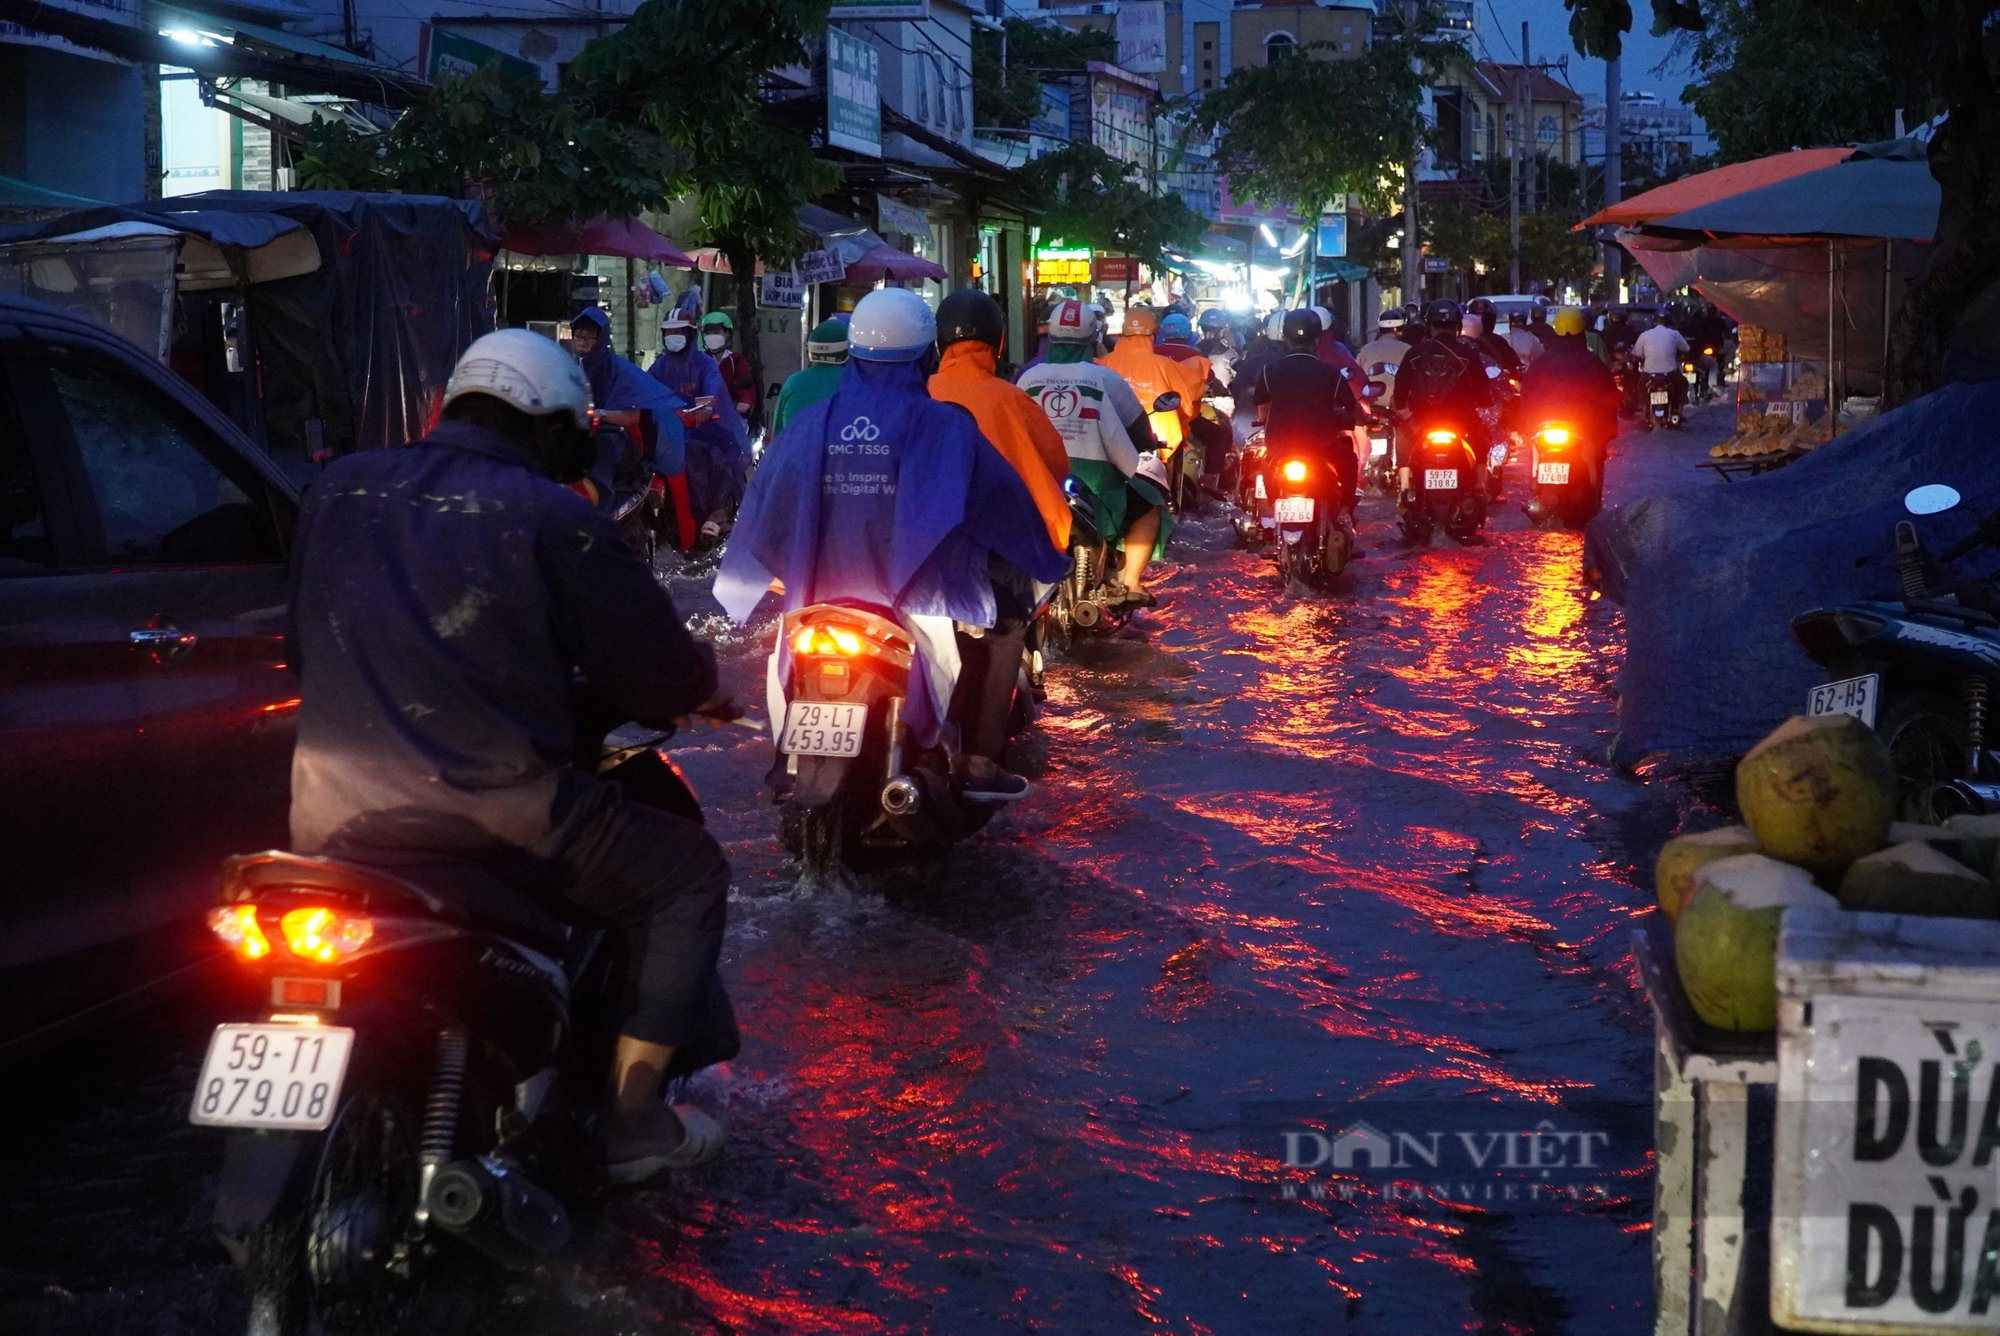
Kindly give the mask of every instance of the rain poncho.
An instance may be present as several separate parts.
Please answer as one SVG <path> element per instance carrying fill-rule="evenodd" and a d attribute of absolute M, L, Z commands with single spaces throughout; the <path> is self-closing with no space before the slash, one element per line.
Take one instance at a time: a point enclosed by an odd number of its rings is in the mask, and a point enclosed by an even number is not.
<path fill-rule="evenodd" d="M 600 327 L 600 341 L 592 352 L 579 360 L 589 382 L 594 406 L 600 411 L 650 410 L 654 415 L 656 434 L 652 463 L 657 472 L 670 475 L 684 472 L 686 459 L 686 433 L 677 413 L 689 403 L 612 349 L 609 319 L 601 308 L 590 307 L 581 312 L 578 318 L 591 320 Z"/>
<path fill-rule="evenodd" d="M 1163 456 L 1178 449 L 1206 388 L 1206 358 L 1198 365 L 1157 353 L 1148 338 L 1136 336 L 1121 338 L 1115 348 L 1098 362 L 1123 377 L 1149 413 L 1154 434 L 1161 444 Z M 1181 408 L 1171 411 L 1151 412 L 1151 405 L 1169 391 L 1181 397 Z"/>
<path fill-rule="evenodd" d="M 1061 481 L 1070 471 L 1064 440 L 1035 401 L 997 374 L 997 354 L 990 345 L 964 340 L 944 350 L 939 371 L 928 380 L 932 398 L 968 409 L 985 438 L 1002 454 L 1027 485 L 1057 550 L 1067 550 L 1072 518 Z"/>
<path fill-rule="evenodd" d="M 705 396 L 713 400 L 714 417 L 689 431 L 687 471 L 697 517 L 706 518 L 728 511 L 742 495 L 743 478 L 751 461 L 747 431 L 712 356 L 692 346 L 678 353 L 662 351 L 647 369 L 648 376 L 691 402 Z"/>
<path fill-rule="evenodd" d="M 839 387 L 844 364 L 817 363 L 794 373 L 783 382 L 771 419 L 771 430 L 774 434 L 781 431 L 806 408 L 831 397 Z"/>
<path fill-rule="evenodd" d="M 840 390 L 829 400 L 810 406 L 786 430 L 749 487 L 715 585 L 715 596 L 732 619 L 746 622 L 774 578 L 784 581 L 786 610 L 841 598 L 892 610 L 917 637 L 926 671 L 912 675 L 905 717 L 920 745 L 934 745 L 958 666 L 951 622 L 991 627 L 996 611 L 989 570 L 989 554 L 1011 561 L 1033 579 L 1053 583 L 1065 575 L 1066 557 L 1052 548 L 1027 487 L 962 409 L 929 400 L 917 364 L 854 361 L 846 365 Z M 787 647 L 780 639 L 774 678 L 784 681 Z"/>

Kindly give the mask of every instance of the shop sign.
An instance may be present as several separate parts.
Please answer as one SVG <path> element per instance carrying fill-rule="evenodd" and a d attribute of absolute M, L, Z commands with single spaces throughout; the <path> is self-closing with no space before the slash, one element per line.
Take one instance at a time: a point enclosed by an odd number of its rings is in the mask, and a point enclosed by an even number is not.
<path fill-rule="evenodd" d="M 1154 74 L 1164 72 L 1166 65 L 1166 7 L 1162 0 L 1122 0 L 1116 11 L 1115 24 L 1119 66 L 1135 74 Z"/>
<path fill-rule="evenodd" d="M 806 287 L 797 272 L 789 270 L 775 273 L 767 272 L 760 280 L 759 306 L 766 308 L 789 309 L 802 309 L 805 303 Z"/>
<path fill-rule="evenodd" d="M 830 145 L 875 157 L 882 156 L 879 54 L 871 44 L 833 27 L 827 33 L 827 140 Z"/>
<path fill-rule="evenodd" d="M 1437 256 L 1427 256 L 1423 258 L 1422 271 L 1426 274 L 1441 275 L 1449 272 L 1450 264 L 1447 257 Z"/>
<path fill-rule="evenodd" d="M 428 23 L 419 26 L 419 65 L 428 81 L 435 83 L 442 77 L 465 77 L 490 64 L 498 64 L 508 71 L 531 74 L 539 81 L 545 80 L 541 67 L 448 29 Z"/>
<path fill-rule="evenodd" d="M 921 211 L 885 195 L 878 195 L 878 220 L 881 227 L 914 236 L 928 236 L 930 228 L 929 218 Z"/>
<path fill-rule="evenodd" d="M 1093 252 L 1088 248 L 1038 248 L 1035 254 L 1034 270 L 1036 285 L 1084 285 L 1092 282 L 1093 264 Z"/>
<path fill-rule="evenodd" d="M 836 251 L 829 249 L 821 249 L 806 252 L 800 257 L 798 270 L 804 283 L 810 285 L 838 282 L 845 277 L 846 266 Z"/>
<path fill-rule="evenodd" d="M 1772 1318 L 1780 1327 L 1829 1332 L 1993 1331 L 2000 1328 L 2000 1003 L 1944 997 L 1889 997 L 1822 992 L 1812 995 L 1808 1023 L 1781 1037 L 1773 1238 Z"/>
<path fill-rule="evenodd" d="M 1137 282 L 1139 277 L 1139 263 L 1135 257 L 1106 257 L 1095 260 L 1095 277 L 1097 282 L 1105 284 L 1125 284 Z"/>
<path fill-rule="evenodd" d="M 1320 257 L 1343 257 L 1347 254 L 1348 220 L 1346 213 L 1329 211 L 1322 214 L 1319 220 L 1316 239 L 1316 254 Z"/>

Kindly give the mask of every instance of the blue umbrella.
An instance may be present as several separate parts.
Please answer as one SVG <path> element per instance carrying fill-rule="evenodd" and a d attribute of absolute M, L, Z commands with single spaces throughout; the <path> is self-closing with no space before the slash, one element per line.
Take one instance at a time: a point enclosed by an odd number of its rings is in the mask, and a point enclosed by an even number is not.
<path fill-rule="evenodd" d="M 1942 193 L 1918 147 L 1904 140 L 1861 148 L 1845 161 L 1666 217 L 1638 229 L 1646 235 L 1759 243 L 1843 239 L 1933 240 Z"/>

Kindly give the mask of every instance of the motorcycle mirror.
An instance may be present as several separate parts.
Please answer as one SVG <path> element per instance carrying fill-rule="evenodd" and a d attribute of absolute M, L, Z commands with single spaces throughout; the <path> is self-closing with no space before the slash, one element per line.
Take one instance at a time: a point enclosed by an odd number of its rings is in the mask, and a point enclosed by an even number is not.
<path fill-rule="evenodd" d="M 1383 388 L 1380 384 L 1370 382 L 1363 387 L 1361 393 L 1363 398 L 1370 401 L 1378 399 L 1382 396 Z"/>
<path fill-rule="evenodd" d="M 1941 484 L 1919 486 L 1907 493 L 1904 499 L 1905 508 L 1912 515 L 1923 516 L 1944 512 L 1957 506 L 1961 500 L 1960 492 L 1950 486 Z"/>
<path fill-rule="evenodd" d="M 1496 379 L 1500 378 L 1502 371 L 1500 367 L 1496 365 L 1489 365 L 1486 369 L 1486 374 L 1489 379 Z"/>
<path fill-rule="evenodd" d="M 1170 391 L 1157 397 L 1152 404 L 1153 411 L 1160 412 L 1167 412 L 1176 410 L 1182 405 L 1182 396 L 1177 392 Z"/>

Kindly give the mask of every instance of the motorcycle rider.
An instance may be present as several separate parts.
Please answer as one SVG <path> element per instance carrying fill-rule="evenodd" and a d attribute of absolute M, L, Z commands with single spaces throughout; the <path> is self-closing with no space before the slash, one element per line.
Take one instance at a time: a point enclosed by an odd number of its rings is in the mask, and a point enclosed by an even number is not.
<path fill-rule="evenodd" d="M 757 422 L 758 396 L 754 377 L 747 357 L 733 348 L 734 321 L 731 315 L 723 311 L 714 311 L 703 316 L 700 325 L 702 349 L 714 360 L 737 413 L 748 428 Z"/>
<path fill-rule="evenodd" d="M 1266 413 L 1265 436 L 1269 459 L 1275 461 L 1292 454 L 1308 455 L 1331 467 L 1339 483 L 1339 494 L 1327 499 L 1339 513 L 1353 507 L 1358 467 L 1350 433 L 1366 407 L 1358 392 L 1363 380 L 1335 369 L 1317 355 L 1322 332 L 1317 314 L 1308 308 L 1288 312 L 1281 327 L 1288 354 L 1265 366 L 1252 390 L 1252 397 Z"/>
<path fill-rule="evenodd" d="M 1601 494 L 1608 441 L 1617 434 L 1616 411 L 1620 393 L 1614 377 L 1589 347 L 1584 335 L 1583 313 L 1575 308 L 1557 310 L 1549 351 L 1535 361 L 1522 382 L 1523 422 L 1530 431 L 1550 422 L 1566 424 L 1577 433 L 1590 461 Z"/>
<path fill-rule="evenodd" d="M 1536 339 L 1544 352 L 1553 343 L 1557 336 L 1550 324 L 1550 308 L 1538 302 L 1529 309 L 1527 320 L 1527 332 Z"/>
<path fill-rule="evenodd" d="M 1199 407 L 1207 379 L 1206 367 L 1184 362 L 1155 350 L 1154 341 L 1160 327 L 1160 318 L 1150 307 L 1134 306 L 1127 310 L 1121 334 L 1114 349 L 1097 361 L 1122 376 L 1139 402 L 1148 407 L 1152 434 L 1159 444 L 1161 457 L 1170 463 L 1186 437 L 1187 429 Z M 1168 392 L 1180 396 L 1179 408 L 1152 412 L 1150 406 Z M 1053 345 L 1057 333 L 1052 319 L 1051 340 Z"/>
<path fill-rule="evenodd" d="M 910 290 L 883 287 L 858 302 L 849 326 L 849 357 L 838 392 L 795 417 L 751 482 L 714 586 L 715 596 L 734 621 L 746 622 L 774 580 L 782 581 L 787 612 L 820 602 L 849 601 L 888 611 L 902 622 L 916 642 L 920 663 L 911 673 L 903 717 L 918 747 L 938 746 L 960 665 L 953 623 L 989 629 L 997 620 L 992 570 L 996 558 L 1047 584 L 1063 578 L 1066 558 L 1054 548 L 1029 487 L 962 408 L 930 399 L 921 367 L 937 336 L 936 320 L 923 300 Z M 978 797 L 999 802 L 1026 794 L 1027 783 L 995 767 L 983 777 L 960 775 Z M 770 661 L 771 722 L 780 729 L 790 648 L 782 635 Z"/>
<path fill-rule="evenodd" d="M 623 716 L 660 728 L 714 700 L 717 680 L 712 652 L 689 635 L 673 602 L 607 517 L 568 487 L 591 455 L 589 387 L 582 366 L 550 338 L 523 330 L 501 330 L 476 339 L 451 373 L 437 429 L 402 449 L 357 452 L 335 460 L 309 491 L 297 528 L 288 636 L 291 666 L 302 677 L 290 808 L 293 849 L 365 860 L 474 864 L 561 914 L 621 932 L 628 958 L 607 1140 L 611 1177 L 626 1183 L 714 1158 L 723 1128 L 702 1110 L 660 1103 L 665 1076 L 733 1057 L 739 1038 L 715 969 L 725 924 L 729 868 L 719 843 L 698 824 L 636 803 L 572 764 L 580 733 L 573 675 Z"/>
<path fill-rule="evenodd" d="M 842 370 L 848 359 L 848 316 L 843 313 L 822 320 L 809 334 L 806 348 L 807 366 L 787 378 L 781 387 L 771 420 L 771 429 L 775 437 L 804 408 L 831 397 L 838 387 Z"/>
<path fill-rule="evenodd" d="M 666 317 L 662 325 L 663 349 L 646 370 L 651 377 L 691 403 L 707 398 L 714 417 L 689 432 L 687 470 L 692 509 L 700 524 L 699 535 L 704 544 L 717 541 L 741 499 L 744 476 L 750 464 L 748 434 L 736 403 L 713 357 L 694 345 L 696 330 L 692 319 L 677 309 Z"/>
<path fill-rule="evenodd" d="M 1201 338 L 1196 346 L 1198 351 L 1215 365 L 1221 360 L 1231 358 L 1236 349 L 1231 333 L 1229 315 L 1219 307 L 1212 307 L 1202 313 L 1197 323 Z"/>
<path fill-rule="evenodd" d="M 621 460 L 603 460 L 592 472 L 591 487 L 602 489 L 600 501 L 609 497 L 609 484 L 628 462 L 634 468 L 643 463 L 666 479 L 667 494 L 672 504 L 676 546 L 685 552 L 695 535 L 685 476 L 686 428 L 699 425 L 710 416 L 708 411 L 689 404 L 613 350 L 609 316 L 595 305 L 584 308 L 570 324 L 570 347 L 584 369 L 598 420 L 624 429 L 634 448 Z"/>
<path fill-rule="evenodd" d="M 1464 316 L 1456 301 L 1439 297 L 1425 307 L 1426 337 L 1411 348 L 1400 365 L 1397 378 L 1399 406 L 1411 426 L 1413 436 L 1440 427 L 1456 431 L 1471 449 L 1479 488 L 1485 487 L 1490 434 L 1482 410 L 1492 409 L 1498 401 L 1479 348 L 1460 334 Z"/>
<path fill-rule="evenodd" d="M 1094 309 L 1069 300 L 1051 314 L 1049 360 L 1021 375 L 1018 386 L 1034 399 L 1062 436 L 1071 474 L 1091 495 L 1105 537 L 1123 547 L 1122 571 L 1108 582 L 1107 602 L 1156 607 L 1157 599 L 1142 583 L 1150 559 L 1162 552 L 1171 533 L 1166 470 L 1156 454 L 1150 454 L 1145 412 L 1127 382 L 1108 367 L 1089 359 L 1101 327 Z"/>
<path fill-rule="evenodd" d="M 1389 308 L 1379 315 L 1377 337 L 1362 347 L 1356 355 L 1356 359 L 1381 391 L 1374 404 L 1377 411 L 1391 409 L 1395 406 L 1394 393 L 1397 373 L 1411 346 L 1407 336 L 1409 322 L 1402 308 Z"/>
<path fill-rule="evenodd" d="M 1637 360 L 1639 371 L 1648 381 L 1655 376 L 1666 376 L 1670 399 L 1671 412 L 1678 414 L 1685 406 L 1686 384 L 1681 368 L 1690 348 L 1684 336 L 1663 318 L 1639 333 L 1632 343 L 1632 355 Z M 1641 402 L 1642 411 L 1650 412 L 1650 402 Z"/>
<path fill-rule="evenodd" d="M 1480 331 L 1475 340 L 1480 351 L 1499 365 L 1506 376 L 1518 377 L 1524 368 L 1523 358 L 1507 337 L 1496 332 L 1499 313 L 1497 306 L 1489 298 L 1477 297 L 1468 302 L 1464 309 L 1465 315 L 1477 319 Z"/>

